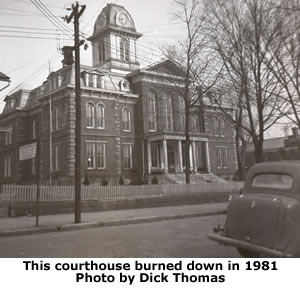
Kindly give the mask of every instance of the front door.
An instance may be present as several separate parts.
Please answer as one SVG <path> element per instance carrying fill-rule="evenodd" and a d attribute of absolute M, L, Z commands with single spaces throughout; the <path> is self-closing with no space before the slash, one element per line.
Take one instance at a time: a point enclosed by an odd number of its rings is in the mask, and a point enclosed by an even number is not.
<path fill-rule="evenodd" d="M 174 150 L 172 146 L 171 145 L 167 145 L 167 149 L 168 163 L 168 171 L 171 173 L 175 173 L 175 169 Z"/>

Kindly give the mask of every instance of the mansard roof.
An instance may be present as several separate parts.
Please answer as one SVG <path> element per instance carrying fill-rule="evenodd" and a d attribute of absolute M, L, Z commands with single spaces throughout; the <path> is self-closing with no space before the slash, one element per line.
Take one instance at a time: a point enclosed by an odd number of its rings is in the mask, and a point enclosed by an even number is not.
<path fill-rule="evenodd" d="M 0 81 L 10 82 L 8 81 L 10 81 L 10 77 L 9 77 L 5 74 L 2 72 L 0 72 Z"/>

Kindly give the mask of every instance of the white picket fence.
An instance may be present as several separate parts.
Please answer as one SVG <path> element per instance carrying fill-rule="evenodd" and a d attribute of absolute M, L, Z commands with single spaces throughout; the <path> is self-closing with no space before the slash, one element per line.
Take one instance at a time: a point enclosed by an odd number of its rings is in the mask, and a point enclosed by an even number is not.
<path fill-rule="evenodd" d="M 234 193 L 239 191 L 243 184 L 242 182 L 230 182 L 226 183 L 213 183 L 193 184 L 185 185 L 187 184 L 150 185 L 128 186 L 82 186 L 81 191 L 81 200 L 113 200 L 136 199 L 141 198 L 175 196 L 204 193 L 223 192 L 230 192 Z M 37 193 L 37 185 L 2 185 L 0 188 L 0 200 L 5 201 L 35 201 Z M 40 186 L 40 201 L 70 201 L 74 200 L 74 186 Z"/>

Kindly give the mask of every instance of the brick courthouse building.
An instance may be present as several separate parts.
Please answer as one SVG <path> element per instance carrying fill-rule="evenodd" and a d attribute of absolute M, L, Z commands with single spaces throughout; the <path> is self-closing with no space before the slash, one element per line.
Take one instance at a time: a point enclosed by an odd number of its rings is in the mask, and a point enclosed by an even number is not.
<path fill-rule="evenodd" d="M 142 35 L 137 32 L 132 17 L 124 7 L 114 4 L 108 4 L 102 11 L 96 21 L 93 35 L 88 39 L 92 42 L 93 66 L 81 66 L 81 105 L 82 121 L 81 125 L 82 179 L 87 174 L 91 183 L 100 183 L 105 179 L 112 184 L 118 184 L 121 174 L 126 181 L 141 180 L 152 174 L 159 173 L 167 176 L 183 174 L 185 167 L 184 150 L 188 148 L 193 173 L 212 173 L 222 176 L 232 176 L 236 168 L 234 132 L 231 124 L 225 120 L 213 105 L 194 107 L 191 117 L 191 146 L 186 148 L 184 133 L 184 118 L 180 112 L 183 108 L 182 101 L 171 92 L 174 87 L 174 81 L 179 84 L 183 80 L 181 71 L 170 61 L 163 61 L 141 69 L 138 62 L 137 42 Z M 0 117 L 0 127 L 8 128 L 7 133 L 1 133 L 0 160 L 0 183 L 35 183 L 38 163 L 35 159 L 19 161 L 19 146 L 40 139 L 41 155 L 39 163 L 42 183 L 69 184 L 74 180 L 75 162 L 75 66 L 66 66 L 52 73 L 42 85 L 32 90 L 21 89 L 5 98 L 6 105 Z"/>

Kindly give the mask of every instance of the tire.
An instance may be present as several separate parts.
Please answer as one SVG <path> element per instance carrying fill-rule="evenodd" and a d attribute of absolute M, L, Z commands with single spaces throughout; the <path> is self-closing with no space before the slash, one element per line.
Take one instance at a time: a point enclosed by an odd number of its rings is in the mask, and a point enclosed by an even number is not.
<path fill-rule="evenodd" d="M 249 250 L 242 248 L 237 248 L 238 251 L 241 256 L 245 258 L 257 258 L 261 255 L 259 253 Z"/>

